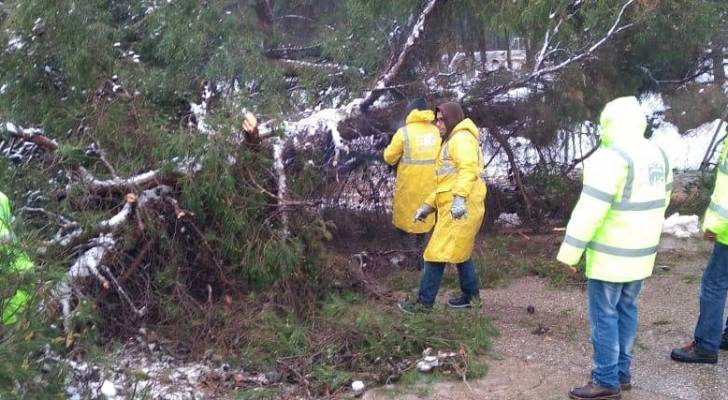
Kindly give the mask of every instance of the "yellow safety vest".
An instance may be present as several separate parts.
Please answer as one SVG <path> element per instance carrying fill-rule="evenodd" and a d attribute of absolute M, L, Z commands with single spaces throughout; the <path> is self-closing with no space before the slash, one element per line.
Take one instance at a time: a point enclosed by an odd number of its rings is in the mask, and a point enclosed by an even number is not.
<path fill-rule="evenodd" d="M 715 233 L 717 237 L 717 241 L 728 246 L 728 149 L 728 145 L 724 143 L 718 162 L 716 174 L 716 179 L 714 188 L 709 205 L 704 217 L 703 225 L 703 229 Z"/>
<path fill-rule="evenodd" d="M 665 210 L 669 203 L 672 186 L 672 175 L 668 159 L 663 151 L 655 144 L 643 138 L 646 120 L 636 99 L 630 97 L 614 100 L 607 105 L 601 117 L 603 145 L 585 164 L 582 192 L 569 222 L 557 259 L 569 265 L 576 265 L 582 254 L 586 252 L 586 274 L 587 278 L 611 282 L 626 282 L 644 279 L 651 275 L 662 229 Z"/>
<path fill-rule="evenodd" d="M 9 200 L 6 195 L 0 192 L 0 252 L 2 252 L 2 261 L 8 263 L 2 267 L 8 272 L 19 273 L 32 269 L 32 263 L 24 252 L 18 250 L 13 242 L 11 227 L 11 219 L 12 215 Z M 3 306 L 1 312 L 2 324 L 7 325 L 14 324 L 17 320 L 17 316 L 24 308 L 29 299 L 28 293 L 24 290 L 18 289 L 10 299 L 3 299 Z"/>

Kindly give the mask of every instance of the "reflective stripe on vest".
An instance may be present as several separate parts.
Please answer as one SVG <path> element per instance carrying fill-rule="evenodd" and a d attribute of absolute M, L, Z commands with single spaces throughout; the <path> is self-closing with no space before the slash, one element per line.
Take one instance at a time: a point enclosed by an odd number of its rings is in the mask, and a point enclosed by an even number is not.
<path fill-rule="evenodd" d="M 653 255 L 657 253 L 658 246 L 654 246 L 638 249 L 625 248 L 607 245 L 595 242 L 587 242 L 583 241 L 566 234 L 564 242 L 574 247 L 582 249 L 587 248 L 602 253 L 610 255 L 633 258 L 649 256 Z"/>
<path fill-rule="evenodd" d="M 442 163 L 440 167 L 436 171 L 436 176 L 439 177 L 457 174 L 457 170 L 450 160 L 448 160 L 449 154 L 448 150 L 447 143 L 443 143 L 440 158 Z"/>
<path fill-rule="evenodd" d="M 665 207 L 665 199 L 639 202 L 633 202 L 629 201 L 632 194 L 634 182 L 634 164 L 631 157 L 623 150 L 615 146 L 610 147 L 628 163 L 628 170 L 622 197 L 621 201 L 614 202 L 614 194 L 608 193 L 587 185 L 583 185 L 582 193 L 590 196 L 598 200 L 611 203 L 611 209 L 619 211 L 646 211 Z M 665 172 L 664 171 L 666 183 L 669 175 L 669 164 L 665 153 L 658 147 L 663 157 Z M 665 190 L 672 190 L 672 182 L 665 184 Z"/>
<path fill-rule="evenodd" d="M 712 210 L 718 214 L 722 217 L 728 219 L 728 209 L 725 208 L 712 201 L 711 201 L 708 207 L 708 209 Z"/>
<path fill-rule="evenodd" d="M 430 165 L 435 164 L 436 159 L 424 159 L 420 160 L 412 159 L 411 156 L 410 144 L 407 126 L 402 127 L 404 144 L 404 154 L 401 163 L 405 164 L 418 165 Z"/>

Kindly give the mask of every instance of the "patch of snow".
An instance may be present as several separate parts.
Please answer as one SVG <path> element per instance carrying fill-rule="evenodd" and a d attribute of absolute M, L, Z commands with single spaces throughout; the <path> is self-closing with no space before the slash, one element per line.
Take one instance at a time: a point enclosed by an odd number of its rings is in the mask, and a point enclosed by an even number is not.
<path fill-rule="evenodd" d="M 201 102 L 198 104 L 194 102 L 190 102 L 190 109 L 195 118 L 196 123 L 196 127 L 199 132 L 209 136 L 214 135 L 214 131 L 209 128 L 205 121 L 205 118 L 208 112 L 208 102 L 213 93 L 213 88 L 211 83 L 206 83 L 203 90 Z"/>
<path fill-rule="evenodd" d="M 9 47 L 14 50 L 21 50 L 25 45 L 25 43 L 20 35 L 11 35 L 8 44 Z"/>
<path fill-rule="evenodd" d="M 288 136 L 302 135 L 306 136 L 311 135 L 315 135 L 322 131 L 326 131 L 331 134 L 334 145 L 334 155 L 333 166 L 337 165 L 342 150 L 348 153 L 349 147 L 344 142 L 338 129 L 338 124 L 348 115 L 346 109 L 342 110 L 337 108 L 326 108 L 328 109 L 319 110 L 298 121 L 293 122 L 285 121 L 284 128 Z M 353 106 L 351 102 L 347 107 Z"/>
<path fill-rule="evenodd" d="M 113 383 L 107 380 L 105 380 L 102 385 L 101 388 L 101 392 L 106 398 L 107 399 L 112 400 L 116 398 L 117 394 L 116 388 L 115 387 Z"/>
<path fill-rule="evenodd" d="M 495 223 L 500 225 L 507 226 L 520 226 L 522 223 L 517 213 L 501 213 L 496 220 Z"/>
<path fill-rule="evenodd" d="M 665 152 L 673 168 L 684 170 L 698 170 L 702 160 L 715 133 L 719 120 L 714 121 L 704 124 L 686 133 L 681 135 L 678 131 L 677 127 L 672 124 L 665 122 L 661 123 L 659 128 L 654 131 L 651 140 L 658 144 Z M 718 150 L 710 157 L 709 161 L 715 161 L 719 154 Z M 718 140 L 723 136 L 719 135 Z"/>
<path fill-rule="evenodd" d="M 525 87 L 520 88 L 515 88 L 510 90 L 506 93 L 501 94 L 494 97 L 493 100 L 495 102 L 502 102 L 521 101 L 525 100 L 533 93 L 532 89 Z"/>
<path fill-rule="evenodd" d="M 698 235 L 700 231 L 699 224 L 699 217 L 696 215 L 681 215 L 678 213 L 674 213 L 664 221 L 662 232 L 667 233 L 679 238 L 687 238 Z"/>

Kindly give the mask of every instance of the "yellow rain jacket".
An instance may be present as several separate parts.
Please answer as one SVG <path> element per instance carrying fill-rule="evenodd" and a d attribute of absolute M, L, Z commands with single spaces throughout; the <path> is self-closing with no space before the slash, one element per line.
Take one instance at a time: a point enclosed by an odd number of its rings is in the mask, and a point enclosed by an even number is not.
<path fill-rule="evenodd" d="M 434 113 L 430 110 L 414 110 L 406 117 L 406 125 L 398 130 L 385 150 L 383 156 L 386 163 L 393 166 L 398 164 L 395 185 L 393 204 L 393 223 L 397 228 L 409 233 L 425 233 L 431 230 L 435 222 L 434 215 L 428 216 L 425 222 L 413 222 L 413 216 L 417 209 L 435 188 L 435 160 L 440 149 L 441 139 L 437 127 L 432 124 Z"/>
<path fill-rule="evenodd" d="M 7 264 L 2 266 L 6 272 L 18 273 L 32 269 L 32 264 L 25 253 L 14 248 L 11 226 L 11 210 L 9 200 L 6 195 L 0 192 L 0 254 L 1 252 L 0 260 Z M 28 295 L 26 291 L 18 289 L 13 296 L 8 299 L 0 299 L 2 305 L 1 316 L 3 324 L 7 325 L 14 324 L 17 320 L 17 316 L 24 308 L 28 300 Z"/>
<path fill-rule="evenodd" d="M 651 275 L 672 186 L 672 174 L 666 154 L 655 144 L 643 137 L 647 120 L 635 97 L 622 97 L 614 100 L 607 104 L 600 118 L 602 147 L 585 163 L 582 192 L 569 221 L 565 237 L 557 257 L 560 262 L 575 266 L 586 251 L 586 278 L 610 282 L 629 282 L 643 279 Z"/>
<path fill-rule="evenodd" d="M 424 252 L 424 260 L 430 262 L 462 263 L 471 258 L 475 237 L 480 229 L 485 212 L 484 202 L 487 190 L 485 183 L 482 178 L 483 166 L 482 154 L 478 141 L 479 131 L 470 119 L 466 118 L 454 127 L 450 135 L 443 144 L 436 165 L 437 188 L 424 202 L 437 210 L 437 221 L 431 238 Z M 462 219 L 454 220 L 450 212 L 454 195 L 466 198 L 467 213 Z"/>
<path fill-rule="evenodd" d="M 704 217 L 703 226 L 703 231 L 710 231 L 716 234 L 716 239 L 720 244 L 728 245 L 728 148 L 728 144 L 724 144 L 718 162 L 715 184 L 710 203 Z"/>

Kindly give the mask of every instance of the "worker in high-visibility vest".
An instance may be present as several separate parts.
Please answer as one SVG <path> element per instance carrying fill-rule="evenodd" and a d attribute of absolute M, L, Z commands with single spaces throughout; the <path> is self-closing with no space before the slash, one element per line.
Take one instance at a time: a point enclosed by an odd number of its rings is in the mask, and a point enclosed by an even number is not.
<path fill-rule="evenodd" d="M 384 161 L 391 166 L 397 166 L 393 200 L 392 221 L 397 230 L 403 234 L 406 248 L 410 253 L 407 258 L 412 265 L 421 269 L 421 253 L 426 241 L 427 233 L 431 231 L 435 222 L 434 215 L 428 216 L 423 223 L 417 223 L 411 219 L 417 208 L 435 188 L 435 160 L 440 149 L 441 139 L 437 127 L 433 124 L 435 117 L 434 112 L 428 109 L 424 99 L 418 98 L 408 103 L 407 108 L 408 113 L 405 121 L 405 125 L 396 131 L 383 154 Z"/>
<path fill-rule="evenodd" d="M 708 208 L 705 214 L 703 224 L 704 237 L 708 240 L 715 242 L 712 254 L 702 277 L 700 294 L 699 317 L 695 328 L 693 341 L 680 348 L 673 349 L 671 355 L 672 359 L 679 362 L 713 364 L 717 362 L 719 349 L 728 349 L 728 343 L 722 340 L 721 334 L 723 327 L 723 315 L 728 287 L 728 145 L 724 144 L 718 160 L 715 185 Z"/>
<path fill-rule="evenodd" d="M 28 259 L 27 255 L 16 247 L 11 227 L 11 222 L 12 214 L 9 200 L 5 194 L 0 191 L 0 260 L 6 273 L 22 273 L 32 269 L 32 262 Z M 6 298 L 0 299 L 2 307 L 1 313 L 2 323 L 8 325 L 16 323 L 18 314 L 23 311 L 29 299 L 28 293 L 22 289 L 17 289 L 10 297 Z"/>
<path fill-rule="evenodd" d="M 610 399 L 619 397 L 622 389 L 630 389 L 632 349 L 637 329 L 638 308 L 637 301 L 643 280 L 652 274 L 666 208 L 669 202 L 672 185 L 672 175 L 667 156 L 657 145 L 644 138 L 646 118 L 637 99 L 633 97 L 624 97 L 613 100 L 606 105 L 600 117 L 600 147 L 585 163 L 582 191 L 568 224 L 565 237 L 557 256 L 572 272 L 585 252 L 591 337 L 594 353 L 594 367 L 591 380 L 586 386 L 572 388 L 568 395 L 573 399 Z"/>

